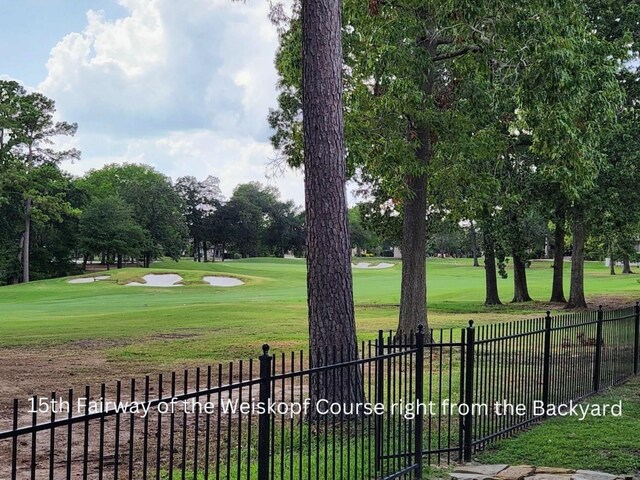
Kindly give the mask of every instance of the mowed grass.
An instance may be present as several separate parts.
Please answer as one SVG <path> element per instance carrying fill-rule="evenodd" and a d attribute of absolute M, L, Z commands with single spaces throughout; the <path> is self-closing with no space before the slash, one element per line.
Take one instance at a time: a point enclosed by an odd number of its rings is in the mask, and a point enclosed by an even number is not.
<path fill-rule="evenodd" d="M 631 475 L 640 473 L 640 378 L 635 378 L 624 386 L 615 388 L 601 395 L 589 398 L 585 403 L 596 404 L 616 404 L 622 400 L 622 416 L 588 416 L 582 421 L 575 417 L 553 418 L 511 439 L 503 440 L 491 446 L 477 457 L 482 463 L 509 464 L 523 464 L 603 471 L 620 475 Z"/>
<path fill-rule="evenodd" d="M 304 348 L 308 338 L 305 261 L 293 259 L 258 258 L 214 263 L 197 263 L 187 259 L 157 263 L 150 269 L 129 268 L 107 272 L 109 280 L 85 284 L 68 284 L 68 278 L 42 281 L 0 288 L 0 346 L 62 345 L 71 342 L 91 340 L 106 345 L 109 357 L 120 361 L 133 360 L 154 364 L 171 364 L 188 361 L 209 362 L 256 356 L 265 341 L 278 351 Z M 429 317 L 430 328 L 464 327 L 471 318 L 482 324 L 542 314 L 548 306 L 540 303 L 484 308 L 484 268 L 473 268 L 469 259 L 430 259 L 427 264 Z M 364 340 L 374 338 L 379 329 L 389 330 L 396 327 L 400 294 L 401 265 L 394 260 L 395 267 L 377 270 L 353 269 L 358 336 Z M 586 269 L 586 290 L 589 297 L 611 297 L 630 302 L 640 296 L 640 275 L 611 275 L 601 263 L 588 263 Z M 550 262 L 535 262 L 527 272 L 531 294 L 537 300 L 544 302 L 549 299 L 552 271 Z M 124 286 L 130 281 L 139 280 L 147 273 L 177 273 L 184 278 L 184 286 L 172 288 L 134 287 Z M 228 288 L 211 286 L 201 283 L 203 275 L 236 276 L 246 282 L 244 286 Z M 498 280 L 503 303 L 511 299 L 513 289 L 511 278 Z"/>

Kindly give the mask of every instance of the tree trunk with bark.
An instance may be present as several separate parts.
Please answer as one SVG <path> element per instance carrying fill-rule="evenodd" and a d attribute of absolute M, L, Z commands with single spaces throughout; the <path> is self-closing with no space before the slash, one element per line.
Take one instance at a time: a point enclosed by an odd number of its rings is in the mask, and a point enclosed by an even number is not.
<path fill-rule="evenodd" d="M 514 252 L 513 255 L 514 279 L 514 295 L 512 303 L 518 303 L 532 301 L 532 299 L 529 294 L 528 290 L 526 274 L 526 263 L 520 254 Z"/>
<path fill-rule="evenodd" d="M 123 267 L 123 255 L 120 253 L 118 253 L 117 256 L 117 269 L 122 269 Z"/>
<path fill-rule="evenodd" d="M 631 269 L 630 259 L 629 254 L 622 254 L 623 268 L 622 274 L 632 274 L 634 273 Z"/>
<path fill-rule="evenodd" d="M 31 218 L 32 202 L 31 198 L 27 198 L 25 202 L 25 224 L 23 240 L 22 251 L 23 280 L 24 284 L 30 282 L 30 251 L 31 229 Z"/>
<path fill-rule="evenodd" d="M 565 236 L 565 215 L 563 213 L 557 216 L 554 237 L 553 269 L 552 292 L 550 302 L 562 303 L 566 303 L 563 280 L 564 268 Z"/>
<path fill-rule="evenodd" d="M 407 334 L 418 331 L 418 325 L 427 325 L 426 280 L 426 176 L 408 179 L 409 187 L 413 193 L 413 197 L 405 200 L 403 222 L 402 257 L 402 271 L 399 322 L 397 333 L 399 335 Z M 429 331 L 425 327 L 425 332 Z"/>
<path fill-rule="evenodd" d="M 486 292 L 485 305 L 500 305 L 502 304 L 499 298 L 497 279 L 497 275 L 495 249 L 495 243 L 491 234 L 485 231 L 483 236 L 484 240 L 485 264 L 485 276 Z"/>
<path fill-rule="evenodd" d="M 479 267 L 478 254 L 478 249 L 477 234 L 475 226 L 472 220 L 470 223 L 470 232 L 472 248 L 473 263 L 473 267 Z"/>
<path fill-rule="evenodd" d="M 609 257 L 610 275 L 616 275 L 615 266 L 615 262 L 616 260 L 614 256 L 614 251 L 613 244 L 609 244 Z"/>
<path fill-rule="evenodd" d="M 303 109 L 305 196 L 308 253 L 307 260 L 307 285 L 311 364 L 318 367 L 332 360 L 325 357 L 325 352 L 337 349 L 343 359 L 357 358 L 357 349 L 346 195 L 346 166 L 343 133 L 342 85 L 341 0 L 302 0 Z M 326 375 L 312 375 L 310 389 L 312 398 L 351 403 L 362 401 L 364 397 L 360 369 L 354 366 L 343 372 L 345 380 L 341 386 Z"/>
<path fill-rule="evenodd" d="M 404 201 L 402 252 L 402 271 L 400 309 L 397 335 L 404 335 L 417 332 L 420 325 L 424 326 L 425 332 L 429 332 L 427 315 L 426 258 L 426 242 L 427 174 L 407 176 L 406 181 L 409 192 Z M 432 153 L 431 134 L 428 124 L 423 122 L 417 125 L 415 134 L 419 143 L 416 153 L 416 159 L 419 165 L 425 169 L 429 165 Z M 425 74 L 422 91 L 426 99 L 433 94 L 434 72 L 431 67 Z M 418 43 L 423 45 L 432 57 L 436 56 L 437 45 L 434 41 Z"/>
<path fill-rule="evenodd" d="M 576 308 L 587 308 L 587 305 L 584 292 L 584 248 L 586 236 L 586 230 L 585 217 L 583 208 L 578 206 L 574 208 L 572 223 L 572 233 L 573 237 L 571 267 L 570 297 L 565 308 L 571 309 Z"/>

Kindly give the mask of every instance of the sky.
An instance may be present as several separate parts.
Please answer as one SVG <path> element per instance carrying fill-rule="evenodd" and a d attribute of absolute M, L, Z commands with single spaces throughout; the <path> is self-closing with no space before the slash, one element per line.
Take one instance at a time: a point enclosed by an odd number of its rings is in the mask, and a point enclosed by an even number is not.
<path fill-rule="evenodd" d="M 304 205 L 302 173 L 289 170 L 278 178 L 266 178 L 267 164 L 275 156 L 269 142 L 270 129 L 266 120 L 269 109 L 276 106 L 276 74 L 273 62 L 278 40 L 276 30 L 268 18 L 269 1 L 263 0 L 232 1 L 225 0 L 0 0 L 0 78 L 17 80 L 28 88 L 39 91 L 55 101 L 59 119 L 79 123 L 77 136 L 59 141 L 60 147 L 76 147 L 83 153 L 80 162 L 62 164 L 64 169 L 75 175 L 115 162 L 146 163 L 174 179 L 190 174 L 200 179 L 213 175 L 219 177 L 224 195 L 228 198 L 237 184 L 255 180 L 277 186 L 283 197 Z"/>

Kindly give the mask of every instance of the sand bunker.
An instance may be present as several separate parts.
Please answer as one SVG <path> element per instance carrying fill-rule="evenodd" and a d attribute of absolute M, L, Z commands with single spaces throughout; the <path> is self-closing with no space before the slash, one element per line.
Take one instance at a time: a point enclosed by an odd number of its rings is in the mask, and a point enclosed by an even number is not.
<path fill-rule="evenodd" d="M 373 265 L 370 263 L 362 262 L 360 262 L 356 264 L 352 264 L 353 268 L 364 269 L 381 269 L 390 268 L 394 266 L 394 264 L 388 263 L 379 263 L 375 265 Z"/>
<path fill-rule="evenodd" d="M 203 281 L 207 283 L 212 286 L 225 287 L 230 287 L 239 286 L 244 284 L 244 282 L 236 278 L 228 277 L 208 276 L 203 277 Z"/>
<path fill-rule="evenodd" d="M 177 285 L 178 282 L 182 281 L 182 276 L 175 274 L 148 274 L 143 277 L 145 283 L 133 282 L 127 284 L 127 286 L 136 286 L 159 287 L 178 287 L 183 285 Z"/>
<path fill-rule="evenodd" d="M 68 283 L 73 284 L 78 284 L 91 283 L 102 280 L 106 280 L 110 278 L 110 276 L 97 276 L 93 277 L 88 277 L 73 279 L 68 281 Z"/>

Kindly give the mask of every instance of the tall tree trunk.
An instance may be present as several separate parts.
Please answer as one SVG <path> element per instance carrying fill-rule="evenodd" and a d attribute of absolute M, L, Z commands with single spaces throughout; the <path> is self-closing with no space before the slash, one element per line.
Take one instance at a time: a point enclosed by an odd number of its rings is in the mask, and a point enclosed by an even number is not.
<path fill-rule="evenodd" d="M 629 254 L 622 254 L 623 268 L 622 274 L 632 274 L 634 273 L 631 269 L 630 259 Z"/>
<path fill-rule="evenodd" d="M 327 363 L 324 353 L 338 347 L 344 358 L 357 358 L 357 351 L 346 195 L 346 166 L 343 133 L 342 85 L 341 0 L 302 0 L 303 112 L 305 196 L 308 253 L 307 262 L 307 287 L 310 342 L 310 357 L 312 365 L 317 366 Z M 355 366 L 344 375 L 351 380 L 337 388 L 337 384 L 325 375 L 313 375 L 311 379 L 311 398 L 352 403 L 364 399 L 360 370 Z"/>
<path fill-rule="evenodd" d="M 397 331 L 398 335 L 406 334 L 417 331 L 419 325 L 426 325 L 427 321 L 426 286 L 426 210 L 427 206 L 426 199 L 426 175 L 421 177 L 408 179 L 409 187 L 413 193 L 413 197 L 405 201 L 403 221 L 402 257 L 402 273 L 399 324 Z"/>
<path fill-rule="evenodd" d="M 614 256 L 614 252 L 613 243 L 609 243 L 609 257 L 610 275 L 616 275 L 615 268 L 615 262 L 616 260 Z"/>
<path fill-rule="evenodd" d="M 88 253 L 84 253 L 83 258 L 83 271 L 86 271 L 87 264 L 89 256 L 89 254 Z"/>
<path fill-rule="evenodd" d="M 566 308 L 587 308 L 587 305 L 584 292 L 584 248 L 586 236 L 586 230 L 584 210 L 580 205 L 574 208 L 572 223 L 572 234 L 573 238 L 572 251 L 570 295 Z"/>
<path fill-rule="evenodd" d="M 470 231 L 472 248 L 473 264 L 474 267 L 479 267 L 478 254 L 478 250 L 477 235 L 476 228 L 473 221 L 470 221 Z"/>
<path fill-rule="evenodd" d="M 565 215 L 563 211 L 556 219 L 556 224 L 554 234 L 553 270 L 552 290 L 550 302 L 562 303 L 566 303 L 563 280 L 564 268 L 565 236 Z"/>
<path fill-rule="evenodd" d="M 526 262 L 519 254 L 514 252 L 513 255 L 514 279 L 514 296 L 512 302 L 517 303 L 532 301 L 532 299 L 529 294 L 528 290 L 526 274 Z"/>
<path fill-rule="evenodd" d="M 120 253 L 118 253 L 117 256 L 117 269 L 122 269 L 123 267 L 123 255 Z"/>
<path fill-rule="evenodd" d="M 404 201 L 402 252 L 402 268 L 401 293 L 399 319 L 397 334 L 400 335 L 418 331 L 420 325 L 424 326 L 425 332 L 429 332 L 427 315 L 426 256 L 426 240 L 427 176 L 424 172 L 422 175 L 415 175 L 407 176 L 406 181 L 410 194 Z M 417 125 L 415 134 L 419 143 L 416 153 L 416 161 L 425 171 L 430 162 L 432 153 L 431 134 L 428 124 L 422 121 Z M 422 87 L 422 92 L 427 99 L 433 94 L 434 74 L 433 68 L 429 68 L 425 73 L 425 77 Z M 434 41 L 426 43 L 419 41 L 433 58 L 436 54 L 437 45 Z"/>
<path fill-rule="evenodd" d="M 23 282 L 27 284 L 30 280 L 30 251 L 31 229 L 31 218 L 32 202 L 31 198 L 27 198 L 25 202 L 25 224 L 22 250 Z"/>
<path fill-rule="evenodd" d="M 485 266 L 485 276 L 486 292 L 485 305 L 500 305 L 502 304 L 499 298 L 497 279 L 497 275 L 495 249 L 495 242 L 490 232 L 484 231 L 483 240 L 484 238 Z"/>
<path fill-rule="evenodd" d="M 207 244 L 206 240 L 204 240 L 202 241 L 203 251 L 203 259 L 206 264 L 208 261 Z"/>

